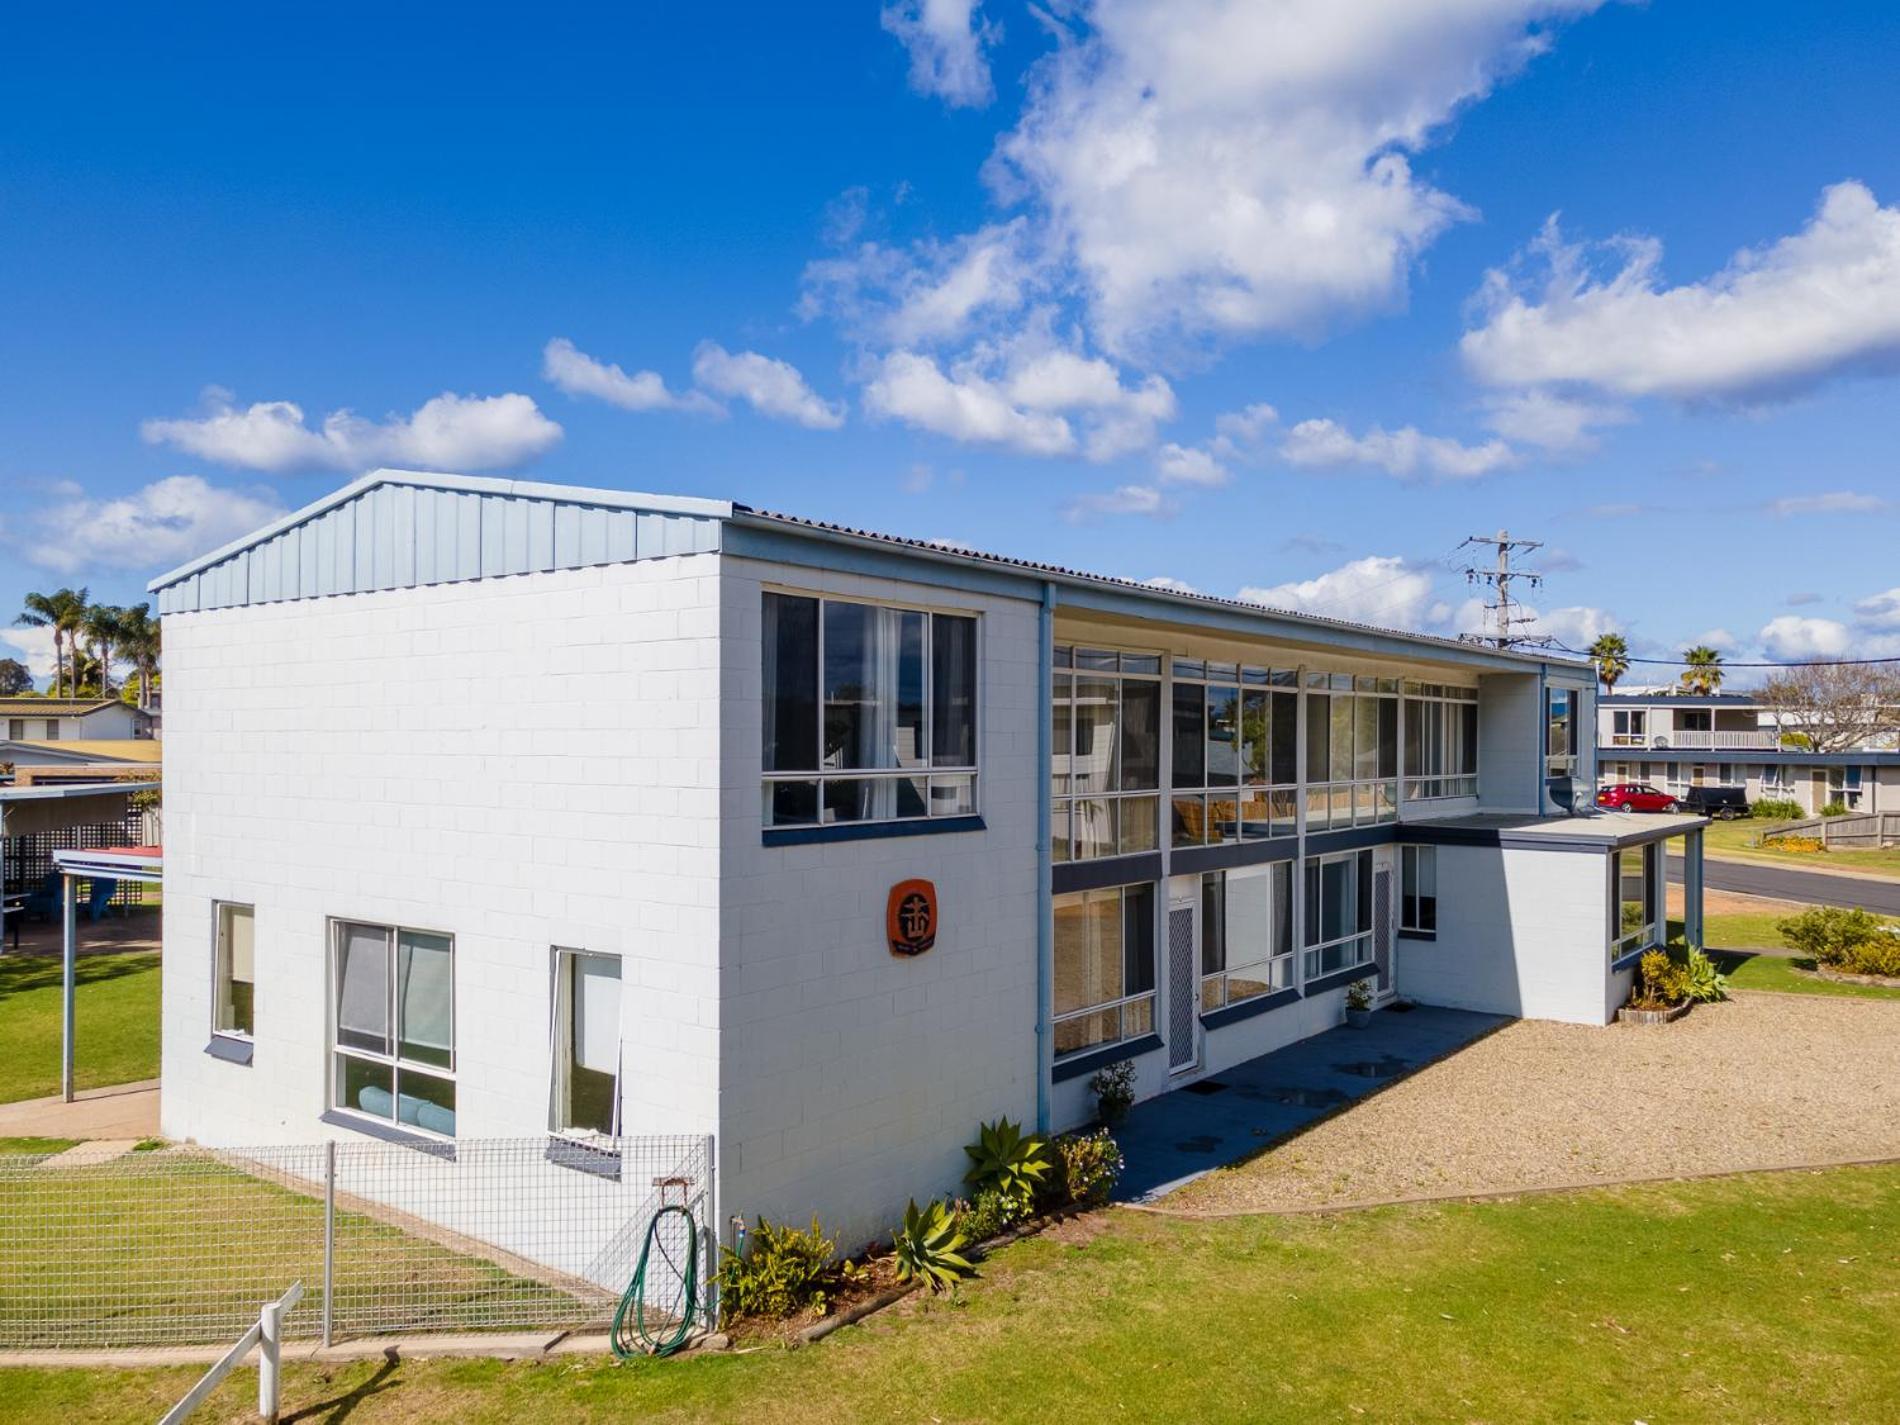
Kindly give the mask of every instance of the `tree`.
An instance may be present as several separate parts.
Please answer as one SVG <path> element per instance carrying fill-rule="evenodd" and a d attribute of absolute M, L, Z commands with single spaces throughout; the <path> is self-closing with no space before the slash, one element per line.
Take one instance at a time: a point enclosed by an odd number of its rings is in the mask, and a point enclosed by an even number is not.
<path fill-rule="evenodd" d="M 1705 645 L 1699 645 L 1684 651 L 1683 660 L 1687 666 L 1680 679 L 1680 685 L 1683 691 L 1694 695 L 1709 696 L 1720 690 L 1723 680 L 1722 658 L 1718 651 Z"/>
<path fill-rule="evenodd" d="M 111 696 L 111 655 L 126 611 L 116 606 L 92 603 L 85 611 L 81 624 L 81 632 L 90 643 L 99 669 L 99 694 L 103 697 Z"/>
<path fill-rule="evenodd" d="M 17 696 L 33 691 L 33 680 L 28 668 L 17 659 L 0 659 L 0 696 Z"/>
<path fill-rule="evenodd" d="M 67 687 L 65 651 L 69 645 L 76 646 L 75 639 L 89 601 L 87 590 L 64 588 L 50 595 L 31 593 L 25 597 L 23 611 L 15 621 L 20 626 L 49 628 L 53 634 L 55 657 L 54 696 L 60 696 Z"/>
<path fill-rule="evenodd" d="M 149 603 L 141 603 L 124 609 L 119 617 L 116 646 L 136 671 L 138 680 L 138 707 L 149 710 L 151 703 L 150 695 L 157 676 L 161 650 L 160 621 L 150 617 Z"/>
<path fill-rule="evenodd" d="M 1856 750 L 1900 728 L 1900 673 L 1869 665 L 1808 665 L 1788 668 L 1766 681 L 1757 696 L 1759 702 L 1773 711 L 1783 743 L 1795 741 L 1818 753 Z"/>
<path fill-rule="evenodd" d="M 1605 694 L 1613 693 L 1616 683 L 1629 672 L 1628 645 L 1623 635 L 1607 632 L 1598 636 L 1587 650 L 1594 663 Z"/>

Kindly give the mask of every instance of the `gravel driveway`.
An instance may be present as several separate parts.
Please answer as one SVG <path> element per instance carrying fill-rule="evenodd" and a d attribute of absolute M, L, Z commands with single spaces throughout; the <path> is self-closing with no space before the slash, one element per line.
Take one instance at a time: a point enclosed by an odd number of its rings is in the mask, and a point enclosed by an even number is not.
<path fill-rule="evenodd" d="M 1577 1026 L 1534 1021 L 1516 1022 L 1247 1163 L 1215 1172 L 1166 1198 L 1168 1209 L 1273 1210 L 1427 1195 L 1448 1195 L 1900 1155 L 1900 1002 L 1757 993 L 1697 1008 L 1683 1020 L 1658 1028 Z"/>

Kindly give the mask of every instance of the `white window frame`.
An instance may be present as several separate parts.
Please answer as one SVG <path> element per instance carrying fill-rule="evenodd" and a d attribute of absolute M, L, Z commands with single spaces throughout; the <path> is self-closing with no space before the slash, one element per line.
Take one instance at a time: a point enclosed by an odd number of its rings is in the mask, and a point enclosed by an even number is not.
<path fill-rule="evenodd" d="M 1202 899 L 1196 907 L 1204 906 L 1207 882 L 1217 878 L 1221 887 L 1222 969 L 1210 973 L 1203 968 L 1200 978 L 1200 1013 L 1205 1015 L 1232 1004 L 1242 1004 L 1295 986 L 1299 947 L 1293 931 L 1293 861 L 1289 859 L 1254 867 L 1203 873 L 1200 884 Z M 1243 882 L 1257 879 L 1266 882 L 1266 927 L 1258 944 L 1265 943 L 1267 954 L 1238 964 L 1233 961 L 1229 889 L 1237 879 Z M 1287 918 L 1289 949 L 1275 953 L 1273 946 L 1274 919 L 1281 914 Z M 1262 984 L 1262 988 L 1235 995 L 1232 988 L 1235 981 Z M 1204 968 L 1204 946 L 1208 928 L 1203 922 L 1200 928 L 1203 937 L 1201 959 Z M 1284 878 L 1283 888 L 1274 884 Z"/>
<path fill-rule="evenodd" d="M 1368 924 L 1341 936 L 1304 943 L 1306 925 L 1301 926 L 1303 953 L 1301 959 L 1302 983 L 1373 965 L 1375 958 L 1374 939 L 1375 905 Z M 1376 892 L 1377 856 L 1362 862 L 1363 849 L 1354 850 L 1304 858 L 1301 873 L 1304 878 L 1306 866 L 1317 866 L 1319 871 L 1311 893 L 1320 897 L 1313 909 L 1314 921 L 1323 937 L 1324 918 L 1323 901 L 1326 865 L 1342 861 L 1351 862 L 1354 866 L 1351 899 L 1355 924 L 1359 899 L 1359 867 L 1367 867 L 1374 880 L 1368 891 L 1368 901 Z M 1323 967 L 1325 952 L 1337 947 L 1352 947 L 1358 951 L 1357 959 L 1345 960 L 1329 969 Z"/>
<path fill-rule="evenodd" d="M 1302 669 L 1289 666 L 1270 667 L 1176 653 L 1165 656 L 1164 718 L 1169 731 L 1164 768 L 1167 799 L 1165 839 L 1172 850 L 1290 838 L 1298 833 L 1305 750 L 1299 739 L 1304 716 L 1300 694 Z M 1237 687 L 1242 720 L 1248 693 L 1265 694 L 1268 714 L 1268 775 L 1264 781 L 1251 782 L 1241 764 L 1245 743 L 1236 736 L 1236 783 L 1216 786 L 1206 776 L 1211 759 L 1211 741 L 1207 732 L 1206 688 Z M 1200 785 L 1175 784 L 1174 775 L 1174 702 L 1176 686 L 1198 686 L 1204 689 L 1200 722 L 1203 776 Z M 1271 778 L 1273 697 L 1291 695 L 1295 733 L 1294 780 L 1277 782 Z M 1176 813 L 1191 811 L 1203 827 L 1201 841 L 1176 840 Z M 1213 808 L 1222 801 L 1234 804 L 1234 835 L 1217 838 Z M 1254 824 L 1266 826 L 1265 832 L 1247 833 L 1242 804 L 1250 799 L 1264 799 L 1266 815 Z"/>
<path fill-rule="evenodd" d="M 1053 861 L 1099 860 L 1160 850 L 1168 833 L 1162 821 L 1162 801 L 1168 781 L 1166 724 L 1171 714 L 1170 688 L 1166 678 L 1167 655 L 1159 650 L 1095 644 L 1064 644 L 1056 646 L 1052 672 L 1051 725 L 1051 844 Z M 1073 683 L 1080 678 L 1104 679 L 1117 683 L 1116 734 L 1117 764 L 1111 772 L 1112 789 L 1077 792 L 1074 785 L 1076 741 L 1079 732 Z M 1156 757 L 1156 784 L 1153 788 L 1124 790 L 1121 786 L 1120 754 L 1124 744 L 1121 690 L 1128 682 L 1151 683 L 1157 688 Z M 1083 857 L 1076 854 L 1085 843 L 1076 833 L 1079 807 L 1103 802 L 1113 830 L 1107 841 L 1111 849 Z M 1127 802 L 1149 802 L 1154 834 L 1147 846 L 1129 844 L 1123 833 Z M 1053 724 L 1057 708 L 1068 707 L 1067 747 L 1056 747 Z M 1077 655 L 1113 656 L 1119 665 L 1113 669 L 1081 666 Z M 1121 666 L 1132 661 L 1152 659 L 1156 667 L 1152 672 Z M 1067 777 L 1066 787 L 1055 784 L 1056 777 Z M 1068 680 L 1068 697 L 1062 697 L 1062 684 Z M 1062 760 L 1062 772 L 1053 764 Z"/>
<path fill-rule="evenodd" d="M 1436 868 L 1436 847 L 1429 845 L 1402 845 L 1399 849 L 1400 860 L 1399 873 L 1399 933 L 1421 938 L 1435 938 L 1437 931 L 1437 912 L 1438 894 Z M 1409 876 L 1414 884 L 1422 884 L 1426 866 L 1429 866 L 1432 889 L 1429 898 L 1422 892 L 1408 896 L 1405 889 Z M 1421 909 L 1427 898 L 1432 904 L 1431 926 L 1423 925 L 1421 916 L 1413 914 L 1414 909 Z"/>
<path fill-rule="evenodd" d="M 1155 920 L 1164 901 L 1162 886 L 1152 881 L 1135 881 L 1128 884 L 1057 894 L 1055 901 L 1074 899 L 1085 905 L 1094 898 L 1115 897 L 1123 939 L 1121 966 L 1123 990 L 1127 989 L 1127 894 L 1147 890 L 1150 901 L 1149 949 L 1151 988 L 1051 1015 L 1051 1040 L 1055 1063 L 1085 1055 L 1158 1032 L 1159 988 L 1162 976 L 1159 960 L 1164 951 Z M 1118 1035 L 1066 1051 L 1055 1047 L 1055 1028 L 1070 1021 L 1105 1013 L 1112 1010 L 1117 1012 Z M 1137 1010 L 1131 1031 L 1129 1009 Z M 1051 956 L 1055 956 L 1056 948 L 1052 937 Z"/>
<path fill-rule="evenodd" d="M 622 1101 L 624 1065 L 624 1045 L 617 1025 L 611 1113 L 608 1129 L 604 1131 L 561 1122 L 571 1101 L 568 1066 L 572 1053 L 575 1024 L 573 1014 L 573 977 L 578 961 L 584 958 L 613 961 L 619 967 L 622 1020 L 624 1024 L 626 990 L 625 958 L 618 953 L 589 950 L 581 947 L 551 946 L 550 1089 L 548 1128 L 552 1135 L 583 1144 L 593 1144 L 604 1138 L 618 1138 L 622 1131 Z"/>
<path fill-rule="evenodd" d="M 326 938 L 326 991 L 328 1006 L 325 1052 L 325 1101 L 334 1114 L 379 1130 L 452 1143 L 456 1137 L 401 1120 L 401 1076 L 405 1070 L 455 1084 L 457 1128 L 462 1110 L 458 1073 L 459 997 L 456 987 L 457 937 L 450 932 L 388 922 L 366 917 L 335 916 L 328 918 Z M 446 1067 L 400 1059 L 401 1033 L 400 978 L 396 957 L 404 932 L 448 940 L 450 958 L 450 1064 Z M 340 935 L 350 924 L 390 932 L 388 1028 L 389 1054 L 338 1044 Z M 387 1119 L 337 1101 L 337 1057 L 348 1057 L 390 1068 L 392 1113 Z"/>
<path fill-rule="evenodd" d="M 1299 750 L 1304 827 L 1311 832 L 1397 822 L 1404 775 L 1404 683 L 1396 677 L 1345 674 L 1308 670 L 1303 672 L 1302 738 Z M 1330 745 L 1332 700 L 1343 696 L 1353 700 L 1353 775 L 1338 777 L 1329 746 L 1329 778 L 1320 782 L 1307 781 L 1307 747 L 1314 717 L 1312 700 L 1320 695 L 1328 698 L 1328 739 Z M 1358 702 L 1363 699 L 1394 702 L 1393 776 L 1383 778 L 1376 773 L 1378 738 L 1374 737 L 1375 776 L 1362 779 L 1355 774 L 1358 754 Z"/>
<path fill-rule="evenodd" d="M 1408 682 L 1402 685 L 1400 716 L 1400 752 L 1403 801 L 1410 802 L 1475 797 L 1478 790 L 1478 766 L 1456 771 L 1428 771 L 1406 765 L 1405 752 L 1410 733 L 1409 722 L 1413 714 L 1412 702 L 1469 708 L 1474 725 L 1478 717 L 1478 688 L 1469 685 Z M 1449 716 L 1441 711 L 1437 718 L 1438 761 L 1448 761 L 1444 754 L 1455 745 L 1458 762 L 1464 760 L 1462 731 L 1453 743 L 1446 740 Z M 1421 757 L 1425 756 L 1426 725 L 1422 720 L 1419 732 Z M 1481 737 L 1475 753 L 1482 758 Z"/>
<path fill-rule="evenodd" d="M 1667 889 L 1660 885 L 1666 865 L 1662 842 L 1654 841 L 1640 845 L 1624 847 L 1612 851 L 1609 856 L 1610 898 L 1611 905 L 1609 959 L 1613 963 L 1656 947 L 1665 939 L 1666 918 L 1662 913 Z M 1627 932 L 1622 930 L 1623 886 L 1622 857 L 1636 855 L 1643 857 L 1645 923 Z"/>
<path fill-rule="evenodd" d="M 256 1008 L 257 967 L 256 962 L 256 921 L 254 904 L 215 899 L 212 903 L 213 919 L 213 953 L 212 970 L 211 1033 L 214 1037 L 246 1043 L 254 1043 Z M 227 932 L 226 913 L 240 910 L 251 917 L 252 929 L 252 1027 L 250 1031 L 220 1027 L 218 1021 L 223 997 L 223 984 L 228 977 L 229 955 L 226 942 Z"/>

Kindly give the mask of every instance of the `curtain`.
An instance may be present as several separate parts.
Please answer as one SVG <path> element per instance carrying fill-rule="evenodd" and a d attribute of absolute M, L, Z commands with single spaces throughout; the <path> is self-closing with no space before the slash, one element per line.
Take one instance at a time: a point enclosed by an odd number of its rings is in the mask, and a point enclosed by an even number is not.
<path fill-rule="evenodd" d="M 452 942 L 446 937 L 403 932 L 399 952 L 399 1024 L 401 1057 L 445 1067 L 452 1067 L 453 1039 Z"/>
<path fill-rule="evenodd" d="M 373 1050 L 380 1053 L 389 1053 L 389 931 L 378 927 L 346 924 L 340 930 L 337 1003 L 337 1038 L 339 1045 Z"/>

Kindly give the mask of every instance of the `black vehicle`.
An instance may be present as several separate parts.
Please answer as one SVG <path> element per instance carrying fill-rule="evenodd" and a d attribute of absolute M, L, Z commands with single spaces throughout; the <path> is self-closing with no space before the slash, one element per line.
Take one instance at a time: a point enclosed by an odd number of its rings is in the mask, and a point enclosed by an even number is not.
<path fill-rule="evenodd" d="M 1682 811 L 1711 817 L 1717 819 L 1733 819 L 1748 816 L 1750 812 L 1744 787 L 1706 786 L 1690 786 L 1678 800 Z"/>

